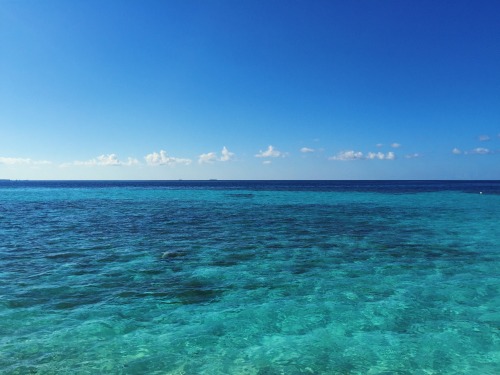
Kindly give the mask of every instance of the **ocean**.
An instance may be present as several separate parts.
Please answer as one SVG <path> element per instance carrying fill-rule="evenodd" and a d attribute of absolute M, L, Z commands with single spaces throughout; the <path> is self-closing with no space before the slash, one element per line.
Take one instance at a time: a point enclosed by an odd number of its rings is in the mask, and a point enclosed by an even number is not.
<path fill-rule="evenodd" d="M 0 373 L 7 374 L 442 374 L 500 374 L 500 181 L 0 181 Z"/>

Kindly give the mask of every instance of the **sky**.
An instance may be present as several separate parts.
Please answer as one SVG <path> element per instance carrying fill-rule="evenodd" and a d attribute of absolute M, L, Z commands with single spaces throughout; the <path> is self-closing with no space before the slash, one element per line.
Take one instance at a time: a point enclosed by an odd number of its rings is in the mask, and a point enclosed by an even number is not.
<path fill-rule="evenodd" d="M 295 0 L 144 0 L 0 0 L 0 179 L 118 179 L 122 180 L 231 179 L 500 179 L 500 1 L 420 0 L 347 1 Z"/>

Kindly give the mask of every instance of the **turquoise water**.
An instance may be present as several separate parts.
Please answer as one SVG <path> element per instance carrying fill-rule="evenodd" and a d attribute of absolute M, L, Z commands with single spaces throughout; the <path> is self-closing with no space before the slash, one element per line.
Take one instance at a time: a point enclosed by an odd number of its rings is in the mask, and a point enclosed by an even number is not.
<path fill-rule="evenodd" d="M 291 182 L 275 183 L 225 182 L 199 183 L 29 183 L 3 182 L 0 186 L 0 373 L 10 374 L 500 374 L 500 182 L 452 183 L 359 183 Z"/>

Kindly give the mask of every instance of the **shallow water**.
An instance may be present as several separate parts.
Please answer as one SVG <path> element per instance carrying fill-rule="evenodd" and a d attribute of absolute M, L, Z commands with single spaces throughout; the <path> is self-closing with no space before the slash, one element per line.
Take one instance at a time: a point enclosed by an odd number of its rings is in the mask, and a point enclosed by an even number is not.
<path fill-rule="evenodd" d="M 182 182 L 1 182 L 0 191 L 0 372 L 7 374 L 436 374 L 500 374 L 500 182 L 218 182 L 204 183 Z"/>

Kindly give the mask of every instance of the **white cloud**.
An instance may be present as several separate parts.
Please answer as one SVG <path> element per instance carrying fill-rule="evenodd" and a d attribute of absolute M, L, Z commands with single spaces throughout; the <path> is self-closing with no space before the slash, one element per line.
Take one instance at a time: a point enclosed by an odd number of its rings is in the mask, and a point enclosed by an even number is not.
<path fill-rule="evenodd" d="M 385 154 L 381 152 L 373 153 L 375 152 L 370 152 L 366 155 L 366 159 L 373 160 L 373 159 L 386 160 L 391 160 L 395 159 L 395 155 L 393 152 L 389 152 L 386 154 Z"/>
<path fill-rule="evenodd" d="M 381 159 L 379 160 L 385 159 L 385 154 L 384 154 L 381 152 L 376 153 L 372 152 L 369 152 L 366 156 L 367 159 Z"/>
<path fill-rule="evenodd" d="M 315 151 L 314 149 L 306 147 L 302 147 L 300 150 L 301 153 L 311 153 Z"/>
<path fill-rule="evenodd" d="M 217 160 L 217 156 L 215 152 L 210 152 L 208 153 L 202 154 L 199 156 L 198 163 L 202 164 L 205 163 L 212 163 Z"/>
<path fill-rule="evenodd" d="M 410 159 L 415 158 L 419 158 L 421 155 L 417 153 L 412 153 L 414 154 L 409 154 L 405 155 L 405 158 Z"/>
<path fill-rule="evenodd" d="M 469 151 L 463 151 L 457 148 L 452 149 L 452 153 L 457 155 L 462 154 L 469 155 L 474 154 L 479 155 L 494 154 L 495 152 L 487 148 L 478 147 Z"/>
<path fill-rule="evenodd" d="M 110 154 L 106 155 L 101 155 L 96 158 L 88 160 L 89 161 L 75 161 L 74 164 L 76 165 L 95 166 L 99 165 L 106 166 L 119 166 L 120 164 L 116 154 Z"/>
<path fill-rule="evenodd" d="M 233 159 L 235 154 L 231 152 L 224 146 L 221 152 L 222 156 L 220 159 L 220 161 L 229 161 Z"/>
<path fill-rule="evenodd" d="M 377 145 L 375 146 L 379 148 L 384 146 L 383 145 L 382 143 L 377 143 L 379 144 L 375 144 Z"/>
<path fill-rule="evenodd" d="M 139 164 L 139 161 L 137 159 L 129 157 L 127 161 L 123 161 L 119 160 L 116 154 L 104 154 L 92 159 L 85 161 L 75 161 L 72 163 L 68 163 L 62 164 L 63 168 L 71 165 L 82 166 L 130 166 Z"/>
<path fill-rule="evenodd" d="M 486 135 L 480 135 L 478 138 L 479 141 L 489 141 L 491 139 L 490 136 Z"/>
<path fill-rule="evenodd" d="M 493 152 L 486 148 L 482 148 L 478 147 L 480 148 L 476 148 L 466 153 L 473 154 L 489 154 L 493 153 Z"/>
<path fill-rule="evenodd" d="M 126 162 L 125 165 L 130 166 L 135 165 L 139 165 L 140 163 L 138 159 L 134 158 L 128 157 Z"/>
<path fill-rule="evenodd" d="M 369 152 L 365 155 L 359 151 L 350 150 L 348 151 L 343 151 L 334 156 L 330 157 L 329 160 L 349 161 L 354 160 L 393 160 L 397 157 L 393 152 L 389 152 L 385 154 L 381 152 Z"/>
<path fill-rule="evenodd" d="M 170 165 L 181 164 L 188 165 L 192 163 L 191 159 L 171 157 L 167 155 L 167 154 L 163 149 L 158 153 L 154 152 L 145 156 L 144 158 L 147 164 L 152 166 L 163 165 Z"/>
<path fill-rule="evenodd" d="M 27 158 L 20 158 L 4 157 L 0 157 L 0 164 L 11 165 L 26 165 L 31 164 L 31 159 Z"/>
<path fill-rule="evenodd" d="M 285 154 L 275 149 L 274 148 L 272 145 L 269 145 L 267 150 L 266 151 L 262 151 L 262 149 L 257 155 L 256 153 L 255 157 L 265 158 L 266 157 L 283 157 L 286 155 Z"/>
<path fill-rule="evenodd" d="M 393 148 L 400 148 L 401 146 L 401 144 L 394 142 L 396 143 L 392 143 L 391 146 Z"/>
<path fill-rule="evenodd" d="M 44 165 L 53 164 L 49 161 L 43 160 L 33 160 L 29 158 L 22 158 L 4 157 L 0 157 L 0 164 L 9 165 L 32 165 L 30 166 Z"/>
<path fill-rule="evenodd" d="M 367 159 L 384 159 L 386 155 L 381 152 L 376 153 L 372 152 L 369 152 L 366 156 Z"/>
<path fill-rule="evenodd" d="M 267 165 L 272 163 L 272 161 L 268 160 L 266 160 L 262 162 L 264 163 L 262 164 Z"/>
<path fill-rule="evenodd" d="M 226 146 L 224 146 L 221 151 L 221 156 L 219 159 L 216 152 L 210 152 L 203 154 L 200 155 L 198 161 L 200 164 L 207 163 L 212 163 L 218 161 L 224 162 L 229 161 L 233 159 L 235 154 L 229 151 Z"/>
<path fill-rule="evenodd" d="M 104 155 L 98 156 L 96 160 L 98 165 L 109 166 L 120 166 L 122 163 L 118 158 L 116 154 L 107 154 L 109 155 Z"/>
<path fill-rule="evenodd" d="M 338 160 L 343 161 L 358 160 L 363 159 L 363 153 L 358 151 L 358 152 L 351 150 L 349 151 L 344 151 L 340 152 L 336 155 L 329 158 L 329 160 Z"/>

